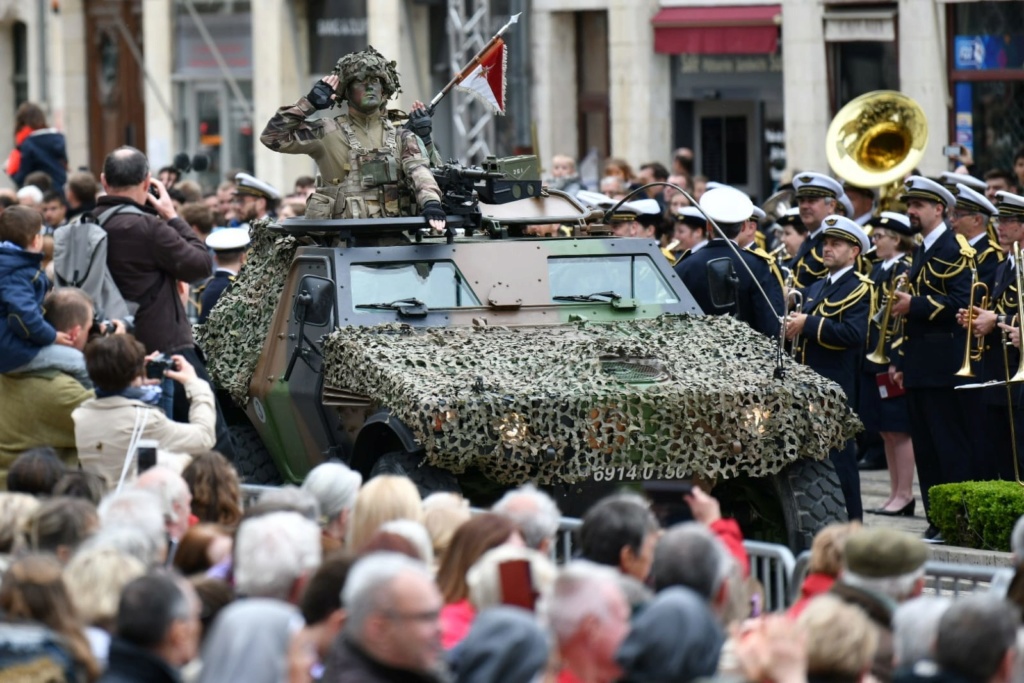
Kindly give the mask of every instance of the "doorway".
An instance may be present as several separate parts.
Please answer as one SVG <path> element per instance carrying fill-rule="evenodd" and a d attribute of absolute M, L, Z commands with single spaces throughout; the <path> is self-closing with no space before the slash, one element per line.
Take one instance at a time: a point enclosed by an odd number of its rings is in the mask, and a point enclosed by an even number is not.
<path fill-rule="evenodd" d="M 236 171 L 251 172 L 254 167 L 254 153 L 252 124 L 247 115 L 244 106 L 236 100 L 226 81 L 196 80 L 182 82 L 179 86 L 179 101 L 184 105 L 178 138 L 184 145 L 184 150 L 188 155 L 203 154 L 209 158 L 209 167 L 204 171 L 195 173 L 191 176 L 207 189 L 214 189 L 224 179 L 226 174 Z M 239 79 L 238 84 L 244 96 L 251 101 L 251 81 Z"/>
<path fill-rule="evenodd" d="M 750 101 L 730 101 L 712 100 L 695 102 L 693 119 L 696 169 L 710 180 L 730 185 L 752 196 L 757 196 L 761 188 L 761 177 L 759 162 L 760 141 L 757 134 L 757 103 Z"/>

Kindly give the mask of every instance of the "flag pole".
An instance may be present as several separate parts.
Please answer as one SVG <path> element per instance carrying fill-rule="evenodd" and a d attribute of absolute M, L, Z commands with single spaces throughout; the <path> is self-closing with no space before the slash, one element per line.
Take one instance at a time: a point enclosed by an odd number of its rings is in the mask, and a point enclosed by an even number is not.
<path fill-rule="evenodd" d="M 511 17 L 507 23 L 490 39 L 464 68 L 446 84 L 442 90 L 432 99 L 427 107 L 427 111 L 432 115 L 436 106 L 457 84 L 471 73 L 480 63 L 482 58 L 487 52 L 502 36 L 513 24 L 517 22 L 522 13 L 517 13 Z"/>

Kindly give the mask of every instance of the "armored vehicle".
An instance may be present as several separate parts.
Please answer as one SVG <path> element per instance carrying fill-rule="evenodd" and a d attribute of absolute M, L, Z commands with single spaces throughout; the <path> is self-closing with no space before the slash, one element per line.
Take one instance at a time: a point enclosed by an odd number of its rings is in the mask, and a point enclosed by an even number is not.
<path fill-rule="evenodd" d="M 838 386 L 800 365 L 775 374 L 776 344 L 732 318 L 703 315 L 653 240 L 611 237 L 599 227 L 603 213 L 583 207 L 572 197 L 498 170 L 450 169 L 445 189 L 450 221 L 447 236 L 425 235 L 423 218 L 313 221 L 304 217 L 254 225 L 249 263 L 197 333 L 215 382 L 237 405 L 230 418 L 242 475 L 253 483 L 300 482 L 312 467 L 331 458 L 345 462 L 368 478 L 381 473 L 407 473 L 423 491 L 460 490 L 476 504 L 486 505 L 507 488 L 530 480 L 550 491 L 567 514 L 578 514 L 598 497 L 627 485 L 662 495 L 667 482 L 701 482 L 738 518 L 746 534 L 804 548 L 822 525 L 845 517 L 842 493 L 826 452 L 851 437 L 860 426 Z M 557 237 L 530 236 L 541 225 L 561 226 Z"/>

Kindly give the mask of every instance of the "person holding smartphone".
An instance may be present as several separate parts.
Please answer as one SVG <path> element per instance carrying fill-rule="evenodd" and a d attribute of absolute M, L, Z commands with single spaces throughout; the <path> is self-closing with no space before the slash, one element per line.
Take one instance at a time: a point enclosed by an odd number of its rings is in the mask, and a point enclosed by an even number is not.
<path fill-rule="evenodd" d="M 104 477 L 108 489 L 115 489 L 121 482 L 135 479 L 137 467 L 135 460 L 140 441 L 153 440 L 159 443 L 159 459 L 173 459 L 173 454 L 195 455 L 211 450 L 216 442 L 214 395 L 209 383 L 198 377 L 194 368 L 184 356 L 176 354 L 168 357 L 158 353 L 146 354 L 144 346 L 132 336 L 127 334 L 97 337 L 85 346 L 86 367 L 95 386 L 96 398 L 88 400 L 73 411 L 76 446 L 82 468 Z M 160 407 L 161 396 L 158 373 L 180 384 L 189 403 L 188 423 L 171 421 Z"/>

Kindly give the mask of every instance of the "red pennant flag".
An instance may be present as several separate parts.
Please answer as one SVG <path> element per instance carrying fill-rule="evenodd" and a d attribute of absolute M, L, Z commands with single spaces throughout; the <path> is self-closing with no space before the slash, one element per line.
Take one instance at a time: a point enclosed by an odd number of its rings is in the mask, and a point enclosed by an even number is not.
<path fill-rule="evenodd" d="M 482 56 L 478 65 L 456 84 L 458 88 L 475 96 L 491 108 L 494 113 L 504 116 L 505 110 L 507 47 L 500 37 Z"/>

